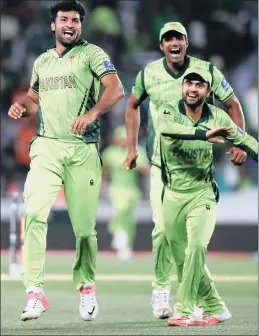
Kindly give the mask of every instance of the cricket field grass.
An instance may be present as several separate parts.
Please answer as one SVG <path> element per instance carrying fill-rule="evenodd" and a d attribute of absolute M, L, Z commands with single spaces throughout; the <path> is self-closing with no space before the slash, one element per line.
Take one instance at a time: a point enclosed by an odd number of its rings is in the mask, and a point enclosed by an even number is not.
<path fill-rule="evenodd" d="M 99 304 L 99 314 L 93 322 L 86 322 L 81 319 L 78 312 L 79 294 L 74 290 L 71 278 L 71 274 L 74 252 L 54 252 L 48 251 L 46 261 L 46 279 L 44 289 L 51 308 L 45 313 L 41 315 L 39 319 L 25 322 L 20 321 L 20 315 L 25 303 L 25 293 L 23 285 L 20 279 L 13 279 L 8 274 L 8 254 L 1 252 L 1 335 L 131 335 L 258 335 L 258 262 L 251 259 L 246 255 L 219 255 L 209 254 L 207 260 L 208 266 L 215 280 L 217 288 L 227 305 L 233 316 L 230 320 L 212 327 L 169 327 L 166 320 L 158 320 L 152 314 L 150 302 L 152 288 L 151 284 L 153 277 L 151 253 L 137 254 L 129 261 L 119 261 L 113 253 L 99 253 L 97 261 L 97 297 Z M 177 285 L 174 268 L 172 276 L 172 303 L 174 302 Z"/>

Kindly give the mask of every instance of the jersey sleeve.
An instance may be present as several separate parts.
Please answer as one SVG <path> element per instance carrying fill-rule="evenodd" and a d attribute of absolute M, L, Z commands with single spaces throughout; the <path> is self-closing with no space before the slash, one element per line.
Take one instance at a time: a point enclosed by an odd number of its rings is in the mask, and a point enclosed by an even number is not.
<path fill-rule="evenodd" d="M 103 77 L 108 74 L 116 74 L 117 72 L 114 66 L 110 61 L 110 59 L 108 55 L 100 48 L 96 46 L 92 48 L 91 47 L 89 58 L 89 64 L 90 68 L 95 75 L 96 75 L 99 80 Z"/>
<path fill-rule="evenodd" d="M 34 63 L 32 73 L 30 84 L 31 89 L 36 93 L 39 93 L 39 71 L 38 73 L 39 66 L 39 59 L 37 58 Z"/>
<path fill-rule="evenodd" d="M 213 66 L 212 69 L 212 89 L 214 94 L 217 99 L 218 100 L 223 103 L 229 99 L 234 95 L 234 91 L 233 89 L 227 81 L 224 76 L 216 66 Z"/>
<path fill-rule="evenodd" d="M 158 112 L 159 118 L 158 116 L 157 122 L 158 132 L 163 136 L 168 136 L 172 137 L 176 139 L 187 140 L 206 140 L 205 132 L 202 130 L 200 130 L 196 127 L 191 127 L 180 124 L 178 121 L 177 115 L 178 111 L 176 107 L 171 106 L 167 104 L 163 104 L 158 108 Z"/>
<path fill-rule="evenodd" d="M 144 78 L 144 70 L 141 70 L 138 74 L 136 78 L 135 83 L 132 88 L 132 93 L 137 100 L 141 101 L 145 100 L 148 95 L 147 95 L 145 87 Z"/>
<path fill-rule="evenodd" d="M 258 143 L 255 138 L 254 138 L 235 124 L 227 114 L 222 111 L 223 112 L 221 120 L 222 120 L 222 127 L 230 127 L 234 130 L 233 135 L 226 137 L 226 139 L 233 143 L 235 146 L 239 147 L 243 150 L 256 161 L 258 161 Z"/>

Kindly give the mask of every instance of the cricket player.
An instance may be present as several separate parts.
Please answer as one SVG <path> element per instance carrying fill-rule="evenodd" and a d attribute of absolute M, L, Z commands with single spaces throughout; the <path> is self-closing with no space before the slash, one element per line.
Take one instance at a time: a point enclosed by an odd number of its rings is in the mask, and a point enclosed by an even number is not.
<path fill-rule="evenodd" d="M 109 232 L 113 235 L 112 246 L 117 252 L 118 259 L 127 260 L 132 257 L 132 251 L 136 230 L 136 225 L 134 219 L 134 212 L 141 198 L 141 190 L 139 186 L 139 174 L 147 174 L 149 170 L 146 154 L 143 148 L 139 146 L 138 152 L 139 154 L 139 162 L 137 169 L 126 171 L 121 164 L 123 161 L 127 152 L 127 135 L 125 126 L 118 126 L 114 131 L 112 139 L 113 143 L 102 152 L 103 170 L 104 175 L 109 175 L 109 195 L 114 211 L 114 215 L 108 225 Z"/>
<path fill-rule="evenodd" d="M 174 313 L 168 320 L 168 325 L 177 326 L 186 326 L 195 324 L 206 325 L 213 325 L 231 318 L 231 315 L 217 291 L 214 283 L 205 263 L 207 248 L 215 227 L 216 213 L 216 204 L 219 198 L 219 192 L 214 179 L 214 173 L 212 147 L 213 143 L 224 143 L 222 136 L 248 153 L 254 160 L 258 161 L 258 144 L 256 140 L 238 127 L 224 111 L 212 105 L 206 103 L 205 99 L 211 94 L 212 73 L 202 67 L 194 66 L 186 70 L 182 84 L 182 93 L 183 99 L 175 102 L 160 105 L 158 111 L 157 128 L 160 135 L 161 157 L 161 168 L 164 187 L 162 194 L 163 212 L 165 231 L 177 269 L 180 284 L 177 292 Z M 205 316 L 198 320 L 193 317 L 193 309 L 195 302 L 203 300 L 203 312 Z"/>
<path fill-rule="evenodd" d="M 75 288 L 80 294 L 79 312 L 82 320 L 91 320 L 98 314 L 98 306 L 95 294 L 95 278 L 97 243 L 95 227 L 97 206 L 101 182 L 101 164 L 98 149 L 98 144 L 100 140 L 100 133 L 98 117 L 112 108 L 124 95 L 124 91 L 115 69 L 106 53 L 100 48 L 81 39 L 81 24 L 85 16 L 85 9 L 79 1 L 60 1 L 51 6 L 51 31 L 55 34 L 56 46 L 48 50 L 37 58 L 34 64 L 30 88 L 25 98 L 11 106 L 8 113 L 10 117 L 17 120 L 22 117 L 28 117 L 38 112 L 38 123 L 37 136 L 32 142 L 30 148 L 31 166 L 24 186 L 24 253 L 23 258 L 25 266 L 22 278 L 27 294 L 27 304 L 21 316 L 22 321 L 38 318 L 49 306 L 43 290 L 44 279 L 47 221 L 50 210 L 63 184 L 68 210 L 76 240 L 76 255 L 73 268 L 73 280 Z M 104 87 L 104 93 L 98 102 L 98 97 L 101 83 Z"/>
<path fill-rule="evenodd" d="M 169 22 L 162 27 L 159 38 L 160 48 L 165 56 L 153 62 L 148 63 L 138 74 L 130 96 L 127 103 L 126 114 L 126 124 L 128 136 L 128 153 L 124 163 L 126 169 L 131 169 L 135 167 L 138 154 L 137 149 L 138 133 L 140 121 L 139 106 L 147 97 L 150 99 L 148 117 L 147 141 L 146 143 L 147 155 L 151 166 L 150 173 L 150 199 L 153 215 L 154 228 L 152 234 L 155 280 L 152 284 L 153 286 L 153 293 L 151 301 L 154 316 L 158 318 L 165 318 L 171 315 L 170 297 L 171 283 L 170 278 L 172 267 L 172 258 L 168 243 L 165 237 L 163 224 L 161 195 L 163 186 L 161 179 L 161 171 L 160 148 L 157 135 L 157 111 L 156 106 L 172 100 L 178 100 L 182 98 L 181 84 L 186 70 L 192 65 L 197 64 L 203 68 L 209 70 L 212 76 L 211 93 L 207 100 L 213 103 L 214 96 L 225 105 L 227 112 L 237 126 L 244 130 L 245 126 L 243 114 L 240 104 L 234 94 L 233 90 L 222 74 L 212 63 L 187 55 L 188 41 L 186 30 L 182 24 L 178 22 Z M 246 159 L 246 153 L 239 148 L 233 146 L 228 152 L 231 156 L 231 160 L 236 164 L 242 164 Z"/>

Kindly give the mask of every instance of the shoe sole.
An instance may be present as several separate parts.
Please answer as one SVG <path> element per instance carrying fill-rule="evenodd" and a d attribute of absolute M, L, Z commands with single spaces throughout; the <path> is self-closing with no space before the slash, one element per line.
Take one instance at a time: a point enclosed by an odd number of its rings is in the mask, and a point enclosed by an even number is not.
<path fill-rule="evenodd" d="M 25 322 L 26 321 L 39 318 L 41 314 L 40 315 L 26 314 L 26 317 L 25 316 L 23 317 L 24 314 L 22 314 L 21 317 L 21 321 Z M 48 309 L 44 310 L 43 309 L 42 313 L 46 312 Z"/>
<path fill-rule="evenodd" d="M 164 319 L 162 320 L 167 319 L 170 317 L 171 317 L 172 314 L 173 313 L 168 310 L 166 308 L 165 311 L 160 312 L 162 311 L 159 312 L 163 314 L 156 314 L 153 310 L 153 315 L 158 319 Z"/>
<path fill-rule="evenodd" d="M 88 316 L 84 317 L 81 316 L 82 320 L 87 321 L 93 321 L 93 317 L 92 316 Z"/>
<path fill-rule="evenodd" d="M 21 316 L 21 320 L 25 322 L 26 321 L 34 319 L 37 319 L 40 315 L 25 314 L 27 315 L 25 316 Z"/>
<path fill-rule="evenodd" d="M 187 327 L 191 324 L 188 323 L 186 324 L 179 322 L 181 321 L 178 322 L 176 321 L 172 323 L 168 323 L 168 326 L 171 327 L 171 326 L 174 327 L 174 326 L 179 327 Z"/>

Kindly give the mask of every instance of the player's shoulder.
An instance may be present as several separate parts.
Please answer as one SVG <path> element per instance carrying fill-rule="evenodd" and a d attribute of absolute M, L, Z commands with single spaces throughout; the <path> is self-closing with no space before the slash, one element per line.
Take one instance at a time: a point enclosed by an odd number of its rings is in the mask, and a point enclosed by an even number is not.
<path fill-rule="evenodd" d="M 161 68 L 163 68 L 163 61 L 163 57 L 156 60 L 150 62 L 146 64 L 143 70 L 146 72 L 160 71 Z"/>
<path fill-rule="evenodd" d="M 81 48 L 80 49 L 85 52 L 85 53 L 90 55 L 91 54 L 96 53 L 96 54 L 100 53 L 104 53 L 104 50 L 100 47 L 94 44 L 90 43 L 86 41 L 83 41 L 85 42 L 80 45 Z"/>
<path fill-rule="evenodd" d="M 212 70 L 213 66 L 213 64 L 211 62 L 195 57 L 188 55 L 189 61 L 189 66 L 198 66 L 204 68 L 208 70 Z"/>
<path fill-rule="evenodd" d="M 52 49 L 48 49 L 37 57 L 34 62 L 34 64 L 41 65 L 45 62 L 50 58 L 53 51 L 53 47 Z"/>
<path fill-rule="evenodd" d="M 169 101 L 165 103 L 161 103 L 158 107 L 160 110 L 164 109 L 165 110 L 178 110 L 179 108 L 179 102 L 181 101 L 172 100 L 170 101 Z"/>
<path fill-rule="evenodd" d="M 225 116 L 226 114 L 226 112 L 222 109 L 216 106 L 211 104 L 207 104 L 207 105 L 209 108 L 212 114 L 212 118 L 213 117 L 217 118 L 221 116 Z"/>

